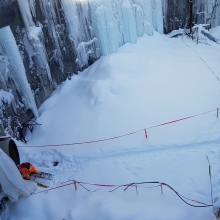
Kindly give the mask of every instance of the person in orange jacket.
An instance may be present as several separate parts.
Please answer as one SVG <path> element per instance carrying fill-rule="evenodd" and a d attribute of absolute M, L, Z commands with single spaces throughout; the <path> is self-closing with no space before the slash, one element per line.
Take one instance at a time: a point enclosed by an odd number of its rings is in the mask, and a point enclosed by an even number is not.
<path fill-rule="evenodd" d="M 25 163 L 23 163 L 17 166 L 22 176 L 25 180 L 30 180 L 31 175 L 33 174 L 37 174 L 41 175 L 42 172 L 41 172 L 37 170 L 36 169 L 31 163 L 27 162 Z"/>

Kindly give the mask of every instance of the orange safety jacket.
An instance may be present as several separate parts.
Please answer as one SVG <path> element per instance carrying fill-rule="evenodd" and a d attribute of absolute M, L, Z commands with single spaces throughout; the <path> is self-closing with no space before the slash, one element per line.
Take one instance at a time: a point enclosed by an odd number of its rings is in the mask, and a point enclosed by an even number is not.
<path fill-rule="evenodd" d="M 23 178 L 27 180 L 30 180 L 30 175 L 34 173 L 39 174 L 41 174 L 41 172 L 36 170 L 36 169 L 31 163 L 27 162 L 25 163 L 21 163 L 23 164 L 18 165 L 18 168 Z"/>

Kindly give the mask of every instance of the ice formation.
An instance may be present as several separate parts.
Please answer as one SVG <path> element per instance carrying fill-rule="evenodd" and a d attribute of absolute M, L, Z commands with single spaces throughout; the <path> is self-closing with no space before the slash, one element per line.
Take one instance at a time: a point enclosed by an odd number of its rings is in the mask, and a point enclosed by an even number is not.
<path fill-rule="evenodd" d="M 43 39 L 42 41 L 43 35 L 43 34 L 40 26 L 36 26 L 34 22 L 33 23 L 32 15 L 35 16 L 34 6 L 34 2 L 33 0 L 27 1 L 22 0 L 18 0 L 18 4 L 23 20 L 26 30 L 29 42 L 32 46 L 34 53 L 38 56 L 35 56 L 37 61 L 37 65 L 40 66 L 47 75 L 49 80 L 52 82 L 52 80 L 49 66 L 48 65 L 46 49 L 45 50 Z M 61 62 L 61 66 L 63 65 Z M 42 3 L 43 2 L 39 3 L 42 4 Z M 32 56 L 34 55 L 29 55 Z"/>
<path fill-rule="evenodd" d="M 57 83 L 54 77 L 58 77 L 56 74 L 51 72 L 55 70 L 54 63 L 58 66 L 60 74 L 65 74 L 65 63 L 70 56 L 75 57 L 74 61 L 79 69 L 85 68 L 92 62 L 101 56 L 116 52 L 119 47 L 126 43 L 134 43 L 145 33 L 149 35 L 153 35 L 153 28 L 163 34 L 162 4 L 161 0 L 86 0 L 82 1 L 78 0 L 63 0 L 59 1 L 49 0 L 40 1 L 32 0 L 18 0 L 17 4 L 24 26 L 20 31 L 20 39 L 16 36 L 17 43 L 22 44 L 17 46 L 15 39 L 9 27 L 0 30 L 0 69 L 1 73 L 0 78 L 1 88 L 8 92 L 12 90 L 8 84 L 8 77 L 12 78 L 15 84 L 17 90 L 22 97 L 17 105 L 24 105 L 27 109 L 31 109 L 36 118 L 38 115 L 37 108 L 35 103 L 37 98 L 37 106 L 39 106 L 45 98 L 41 98 L 42 95 L 48 97 L 51 92 L 51 88 L 55 88 Z M 22 62 L 26 62 L 24 56 L 28 57 L 29 66 L 24 67 Z M 27 79 L 31 79 L 31 89 L 27 80 L 25 67 L 29 75 Z M 70 43 L 65 42 L 64 32 L 67 32 L 68 39 Z M 15 102 L 10 102 L 14 104 L 14 112 L 16 113 L 16 106 Z M 69 46 L 72 50 L 68 50 L 69 54 L 66 53 Z M 16 29 L 13 33 L 17 33 Z"/>
<path fill-rule="evenodd" d="M 116 52 L 119 47 L 125 43 L 135 43 L 138 37 L 142 37 L 144 33 L 151 35 L 153 35 L 152 20 L 154 20 L 154 27 L 158 32 L 163 33 L 162 5 L 161 0 L 94 0 L 76 1 L 62 0 L 61 4 L 64 11 L 66 21 L 68 25 L 69 32 L 72 39 L 72 45 L 77 54 L 77 62 L 80 67 L 87 65 L 89 56 L 93 56 L 95 58 L 115 52 Z"/>
<path fill-rule="evenodd" d="M 1 81 L 4 82 L 6 87 L 7 87 L 5 78 L 9 78 L 8 77 L 12 78 L 15 84 L 17 89 L 23 97 L 22 98 L 23 103 L 24 103 L 27 108 L 31 109 L 36 117 L 38 116 L 38 112 L 36 106 L 33 95 L 31 90 L 30 85 L 27 80 L 26 73 L 23 63 L 22 59 L 17 46 L 13 35 L 9 26 L 4 28 L 0 29 L 0 61 L 4 58 L 5 62 L 0 63 L 0 67 L 5 69 L 5 71 L 2 71 L 1 76 Z"/>

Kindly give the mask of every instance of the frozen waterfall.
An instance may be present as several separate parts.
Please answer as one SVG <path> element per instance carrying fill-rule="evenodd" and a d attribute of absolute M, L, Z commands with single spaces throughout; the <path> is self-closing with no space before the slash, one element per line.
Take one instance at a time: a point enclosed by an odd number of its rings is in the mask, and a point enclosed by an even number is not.
<path fill-rule="evenodd" d="M 46 26 L 53 42 L 52 42 L 55 48 L 55 58 L 59 64 L 61 71 L 64 70 L 63 64 L 62 47 L 63 43 L 60 37 L 61 25 L 62 22 L 60 17 L 58 11 L 62 8 L 69 35 L 69 38 L 71 42 L 72 50 L 76 52 L 76 62 L 80 68 L 87 66 L 89 58 L 97 59 L 102 55 L 106 55 L 117 51 L 118 48 L 125 43 L 133 43 L 137 42 L 137 38 L 143 36 L 144 33 L 151 35 L 153 34 L 153 28 L 162 34 L 163 32 L 162 4 L 161 0 L 82 0 L 84 1 L 76 0 L 61 0 L 58 4 L 58 1 L 50 0 L 40 1 L 39 3 L 41 11 L 45 20 L 45 24 L 38 24 L 36 17 L 36 4 L 35 0 L 18 0 L 19 7 L 26 29 L 29 42 L 32 46 L 34 51 L 40 55 L 37 57 L 38 63 L 45 71 L 48 75 L 49 79 L 51 79 L 51 75 L 50 70 L 47 65 L 47 58 L 41 30 L 42 26 Z M 28 57 L 32 57 L 31 53 Z"/>
<path fill-rule="evenodd" d="M 2 54 L 5 58 L 5 62 L 0 63 L 2 67 L 0 70 L 3 68 L 6 70 L 1 74 L 7 78 L 11 77 L 13 80 L 15 84 L 17 89 L 22 95 L 22 100 L 26 107 L 32 110 L 36 118 L 37 116 L 38 118 L 38 113 L 34 99 L 30 86 L 27 80 L 26 73 L 23 63 L 22 59 L 17 46 L 13 35 L 9 26 L 4 28 L 0 29 L 0 59 Z M 4 80 L 5 85 L 8 84 Z M 3 80 L 3 77 L 0 78 Z"/>
<path fill-rule="evenodd" d="M 35 0 L 15 0 L 14 5 L 16 18 L 14 23 L 9 27 L 4 28 L 0 30 L 0 120 L 2 120 L 5 127 L 16 127 L 11 124 L 13 117 L 17 118 L 16 125 L 17 128 L 26 120 L 34 116 L 38 118 L 38 113 L 37 109 L 51 94 L 58 84 L 62 83 L 65 79 L 87 67 L 102 56 L 116 52 L 119 47 L 126 43 L 134 43 L 144 34 L 153 35 L 153 29 L 163 34 L 162 0 L 43 0 L 39 1 Z"/>
<path fill-rule="evenodd" d="M 72 44 L 73 50 L 76 51 L 77 56 L 76 61 L 80 68 L 88 65 L 89 56 L 97 59 L 102 55 L 106 55 L 117 51 L 120 46 L 128 42 L 133 43 L 137 42 L 137 38 L 143 36 L 144 33 L 151 35 L 153 34 L 153 28 L 155 28 L 158 32 L 163 33 L 162 4 L 161 0 L 84 0 L 82 1 L 78 0 L 74 1 L 66 0 L 62 0 L 60 3 L 64 12 L 65 18 L 68 28 L 69 34 Z M 45 17 L 49 17 L 51 23 L 51 20 L 56 20 L 56 17 L 48 16 L 47 14 L 53 15 L 56 10 L 56 4 L 52 3 L 52 0 L 47 0 L 45 4 L 49 4 L 50 9 L 44 11 Z"/>
<path fill-rule="evenodd" d="M 47 75 L 49 80 L 52 82 L 52 80 L 49 66 L 48 65 L 46 50 L 44 45 L 43 38 L 43 34 L 41 30 L 41 26 L 40 25 L 36 26 L 33 20 L 32 16 L 35 16 L 34 5 L 34 1 L 32 0 L 27 1 L 21 0 L 16 0 L 18 1 L 18 5 L 22 16 L 28 38 L 29 44 L 32 45 L 31 55 L 29 52 L 29 57 L 31 57 L 35 54 L 37 54 L 37 56 L 35 56 L 37 61 L 37 65 L 42 68 L 42 69 Z M 61 62 L 61 68 L 63 64 Z M 30 50 L 27 49 L 28 53 Z"/>

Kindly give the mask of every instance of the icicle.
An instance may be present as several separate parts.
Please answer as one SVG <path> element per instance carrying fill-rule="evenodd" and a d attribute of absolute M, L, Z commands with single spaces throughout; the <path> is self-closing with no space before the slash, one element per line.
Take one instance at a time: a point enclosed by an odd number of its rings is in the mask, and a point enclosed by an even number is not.
<path fill-rule="evenodd" d="M 31 27 L 35 26 L 34 22 L 33 21 L 30 9 L 29 2 L 27 1 L 22 0 L 18 0 L 18 4 L 19 8 L 24 24 L 27 29 L 31 28 Z M 33 4 L 32 3 L 31 7 L 33 11 Z"/>
<path fill-rule="evenodd" d="M 38 117 L 38 113 L 34 98 L 29 84 L 26 77 L 26 73 L 21 56 L 18 49 L 17 45 L 12 32 L 11 31 L 10 27 L 7 27 L 0 29 L 0 42 L 1 46 L 4 51 L 6 56 L 7 56 L 13 70 L 13 72 L 9 72 L 10 76 L 14 81 L 16 85 L 16 86 L 23 96 L 24 97 L 23 99 L 25 106 L 31 109 L 36 117 Z"/>
<path fill-rule="evenodd" d="M 29 0 L 29 3 L 32 15 L 36 18 L 35 8 L 36 6 L 35 0 Z"/>
<path fill-rule="evenodd" d="M 88 65 L 88 57 L 84 47 L 83 47 L 79 44 L 83 42 L 83 29 L 87 28 L 84 26 L 81 27 L 81 23 L 78 16 L 76 3 L 75 1 L 63 0 L 61 2 L 61 3 L 64 13 L 66 20 L 69 33 L 69 37 L 72 44 L 72 50 L 75 51 L 76 51 L 78 47 L 77 55 L 78 55 L 76 60 L 80 68 Z M 82 25 L 85 24 L 82 20 Z M 86 1 L 84 3 L 85 5 L 87 4 Z M 85 8 L 87 9 L 88 8 L 84 7 L 85 10 Z"/>
<path fill-rule="evenodd" d="M 40 6 L 46 21 L 47 21 L 46 25 L 50 34 L 52 37 L 53 43 L 55 47 L 53 59 L 54 59 L 59 63 L 60 69 L 63 73 L 64 71 L 64 67 L 62 54 L 61 49 L 63 43 L 60 38 L 60 29 L 59 31 L 60 25 L 58 25 L 56 13 L 55 11 L 57 6 L 57 1 L 51 0 L 47 0 L 46 2 L 44 1 L 40 1 Z"/>
<path fill-rule="evenodd" d="M 68 27 L 69 32 L 69 36 L 72 41 L 73 46 L 72 44 L 74 50 L 75 50 L 81 41 L 82 36 L 81 33 L 80 29 L 81 29 L 79 20 L 77 14 L 76 2 L 75 1 L 63 0 L 61 2 L 62 7 L 64 11 L 65 16 Z M 86 27 L 81 27 L 84 28 Z"/>
<path fill-rule="evenodd" d="M 162 4 L 161 0 L 152 0 L 152 24 L 155 30 L 162 34 L 163 34 L 163 23 L 162 8 Z"/>
<path fill-rule="evenodd" d="M 63 9 L 68 27 L 73 48 L 73 50 L 77 50 L 77 62 L 80 67 L 87 65 L 90 54 L 90 48 L 82 47 L 87 42 L 91 42 L 92 39 L 97 38 L 97 41 L 93 41 L 90 47 L 93 47 L 96 53 L 96 59 L 101 55 L 107 55 L 117 51 L 117 49 L 125 43 L 133 43 L 137 42 L 137 38 L 143 36 L 144 32 L 151 36 L 153 33 L 153 27 L 161 33 L 163 33 L 162 6 L 161 0 L 91 0 L 77 1 L 61 0 L 61 4 Z M 152 5 L 154 2 L 154 9 L 152 9 Z M 91 26 L 90 23 L 90 15 L 91 17 Z M 154 19 L 154 24 L 151 23 Z M 100 54 L 98 53 L 100 48 Z M 85 30 L 90 30 L 89 32 Z"/>
<path fill-rule="evenodd" d="M 45 72 L 47 74 L 48 78 L 52 84 L 52 81 L 51 74 L 47 59 L 47 55 L 45 47 L 40 39 L 41 38 L 43 38 L 41 27 L 36 27 L 33 21 L 31 13 L 31 7 L 33 10 L 33 4 L 29 5 L 29 1 L 19 0 L 18 1 L 18 5 L 21 12 L 21 15 L 27 31 L 28 39 L 36 55 L 35 57 L 36 57 L 38 64 L 38 66 L 42 68 Z M 28 55 L 31 56 L 33 55 Z"/>
<path fill-rule="evenodd" d="M 127 42 L 134 43 L 137 41 L 137 36 L 136 25 L 134 16 L 133 12 L 132 7 L 129 0 L 123 0 L 122 3 L 122 14 L 124 26 L 124 43 L 129 43 Z"/>
<path fill-rule="evenodd" d="M 92 15 L 92 24 L 98 39 L 101 52 L 102 55 L 106 55 L 110 53 L 116 52 L 119 46 L 120 38 L 119 31 L 118 33 L 117 26 L 117 22 L 113 14 L 112 8 L 110 3 L 112 2 L 108 1 L 93 1 L 91 2 L 90 3 L 91 11 L 93 11 Z"/>
<path fill-rule="evenodd" d="M 156 30 L 161 34 L 163 34 L 163 22 L 162 7 L 162 1 L 160 0 L 156 0 L 156 16 L 157 28 Z"/>
<path fill-rule="evenodd" d="M 0 43 L 0 82 L 1 88 L 4 88 L 2 89 L 7 90 L 7 83 L 6 83 L 8 80 L 9 70 L 8 66 L 9 66 L 8 56 L 7 58 L 6 55 Z"/>
<path fill-rule="evenodd" d="M 142 6 L 139 2 L 139 4 L 133 4 L 134 13 L 135 17 L 136 26 L 137 32 L 137 36 L 140 37 L 143 35 L 144 31 L 144 15 Z"/>

